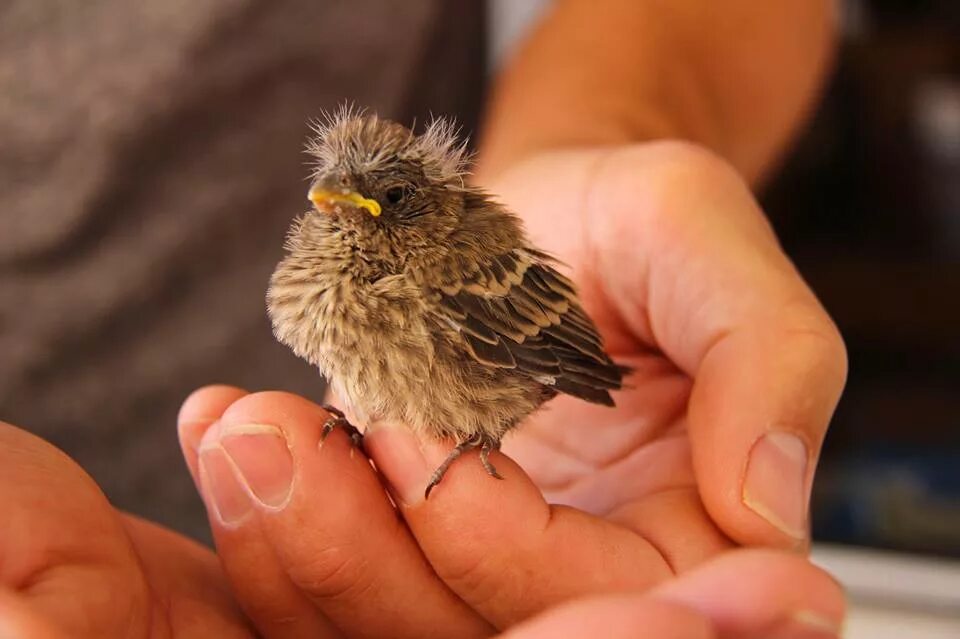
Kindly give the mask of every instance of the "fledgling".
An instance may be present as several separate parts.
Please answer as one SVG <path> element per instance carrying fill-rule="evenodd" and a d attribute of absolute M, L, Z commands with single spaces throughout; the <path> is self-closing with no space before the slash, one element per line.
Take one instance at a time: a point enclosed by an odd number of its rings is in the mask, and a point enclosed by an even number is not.
<path fill-rule="evenodd" d="M 488 457 L 508 431 L 547 400 L 562 392 L 597 404 L 614 405 L 609 392 L 620 388 L 624 370 L 608 357 L 593 322 L 580 306 L 574 284 L 554 268 L 554 259 L 530 244 L 518 218 L 488 194 L 466 182 L 469 159 L 450 122 L 435 119 L 419 137 L 400 124 L 344 109 L 315 127 L 316 136 L 307 145 L 316 166 L 308 196 L 315 207 L 293 223 L 285 247 L 287 254 L 272 276 L 266 301 L 276 337 L 320 370 L 361 425 L 382 421 L 407 425 L 420 435 L 453 439 L 458 444 L 425 489 L 428 495 L 458 455 L 477 447 L 486 471 L 499 478 Z"/>

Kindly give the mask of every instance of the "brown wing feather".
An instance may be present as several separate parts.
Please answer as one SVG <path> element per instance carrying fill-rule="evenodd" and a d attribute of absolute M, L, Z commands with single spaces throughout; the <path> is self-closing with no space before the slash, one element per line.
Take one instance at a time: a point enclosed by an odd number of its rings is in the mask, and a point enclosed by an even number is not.
<path fill-rule="evenodd" d="M 613 405 L 609 391 L 621 388 L 624 368 L 615 364 L 604 351 L 602 341 L 593 322 L 580 306 L 573 283 L 546 263 L 547 254 L 532 250 L 518 250 L 498 256 L 472 270 L 468 277 L 454 278 L 448 272 L 432 291 L 437 302 L 436 311 L 448 324 L 457 328 L 464 340 L 467 352 L 476 360 L 486 365 L 515 369 L 556 390 L 596 403 Z"/>

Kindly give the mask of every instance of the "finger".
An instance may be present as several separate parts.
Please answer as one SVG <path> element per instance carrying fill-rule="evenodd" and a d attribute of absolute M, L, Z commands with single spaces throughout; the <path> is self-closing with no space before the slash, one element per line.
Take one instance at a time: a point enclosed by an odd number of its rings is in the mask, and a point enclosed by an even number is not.
<path fill-rule="evenodd" d="M 307 636 L 334 638 L 341 635 L 337 629 L 287 577 L 285 573 L 272 557 L 273 550 L 262 535 L 249 534 L 229 545 L 229 555 L 218 541 L 218 547 L 225 570 L 236 594 L 246 613 L 255 623 L 263 635 L 277 638 Z M 219 428 L 218 423 L 224 412 L 236 401 L 248 394 L 245 390 L 228 386 L 215 385 L 201 388 L 194 392 L 184 401 L 178 416 L 178 433 L 184 458 L 198 488 L 203 496 L 199 464 L 199 450 L 201 442 L 209 430 Z M 216 537 L 217 523 L 211 516 L 211 526 Z M 250 505 L 249 499 L 242 494 L 240 503 Z"/>
<path fill-rule="evenodd" d="M 307 636 L 334 638 L 340 636 L 339 632 L 287 578 L 285 574 L 275 562 L 263 561 L 263 557 L 270 557 L 272 550 L 262 538 L 252 538 L 245 544 L 235 544 L 228 563 L 224 556 L 225 569 L 246 612 L 264 635 L 277 638 Z M 211 428 L 215 428 L 224 411 L 237 400 L 249 394 L 243 389 L 222 385 L 212 385 L 195 390 L 184 402 L 178 416 L 178 434 L 183 455 L 196 485 L 202 494 L 199 465 L 199 449 L 202 439 Z M 251 581 L 258 586 L 255 592 L 247 593 L 247 586 Z M 260 572 L 259 579 L 254 578 L 253 571 Z M 238 566 L 241 571 L 239 577 L 235 570 Z"/>
<path fill-rule="evenodd" d="M 60 632 L 52 624 L 39 610 L 34 609 L 26 598 L 0 586 L 0 639 L 66 639 L 67 635 Z"/>
<path fill-rule="evenodd" d="M 229 406 L 242 397 L 248 394 L 247 390 L 225 385 L 212 385 L 200 388 L 189 395 L 183 403 L 178 414 L 178 436 L 182 452 L 194 481 L 198 486 L 198 448 L 201 440 L 208 429 L 218 420 Z"/>
<path fill-rule="evenodd" d="M 223 573 L 219 560 L 207 547 L 147 520 L 127 514 L 122 517 L 128 536 L 136 549 L 146 581 L 151 584 L 151 592 L 156 601 L 166 603 L 167 611 L 160 622 L 166 632 L 156 633 L 173 637 L 216 637 L 220 639 L 245 639 L 253 636 L 250 625 L 239 609 Z"/>
<path fill-rule="evenodd" d="M 290 394 L 271 392 L 245 396 L 227 409 L 218 423 L 205 434 L 200 447 L 199 473 L 219 553 L 241 602 L 264 634 L 270 635 L 290 618 L 323 617 L 352 637 L 390 637 L 486 636 L 491 629 L 437 578 L 394 509 L 369 461 L 338 428 L 321 445 L 320 432 L 329 415 L 316 405 Z M 308 636 L 292 632 L 283 636 Z"/>
<path fill-rule="evenodd" d="M 430 476 L 451 450 L 443 443 L 421 443 L 406 429 L 384 426 L 367 435 L 366 442 L 378 468 L 388 478 L 408 524 L 437 574 L 463 599 L 501 629 L 559 603 L 587 593 L 648 587 L 671 575 L 669 568 L 655 548 L 630 530 L 571 508 L 548 506 L 537 488 L 515 463 L 499 453 L 490 457 L 504 480 L 489 477 L 473 452 L 456 461 L 426 501 L 423 492 Z"/>
<path fill-rule="evenodd" d="M 116 513 L 91 478 L 70 459 L 45 441 L 12 426 L 0 422 L 0 503 L 4 506 L 0 520 L 0 546 L 4 549 L 0 565 L 0 584 L 17 589 L 18 594 L 52 626 L 78 637 L 107 637 L 145 634 L 149 627 L 150 594 L 138 568 L 138 559 Z"/>
<path fill-rule="evenodd" d="M 561 606 L 515 627 L 502 635 L 500 639 L 553 639 L 557 637 L 602 637 L 610 639 L 635 639 L 639 637 L 655 637 L 659 639 L 712 639 L 716 637 L 711 624 L 705 616 L 687 607 L 647 598 L 637 594 L 619 594 L 581 600 Z"/>
<path fill-rule="evenodd" d="M 690 607 L 709 617 L 722 637 L 744 637 L 824 639 L 834 639 L 840 637 L 845 611 L 844 591 L 827 573 L 800 557 L 788 555 L 769 550 L 741 550 L 725 554 L 655 589 L 651 595 L 656 598 Z"/>
<path fill-rule="evenodd" d="M 829 421 L 845 381 L 846 361 L 843 343 L 834 325 L 778 246 L 772 231 L 742 180 L 719 159 L 685 145 L 662 144 L 639 153 L 625 150 L 618 161 L 608 160 L 598 179 L 607 187 L 597 190 L 588 207 L 605 213 L 593 228 L 595 246 L 606 247 L 597 257 L 607 296 L 637 335 L 647 333 L 665 353 L 695 380 L 688 415 L 694 467 L 703 503 L 723 531 L 740 543 L 786 546 L 800 546 L 808 536 L 807 508 L 815 464 Z M 636 187 L 638 174 L 644 175 L 644 189 Z M 634 270 L 622 266 L 641 262 Z"/>
<path fill-rule="evenodd" d="M 840 635 L 844 613 L 843 591 L 826 573 L 801 558 L 763 550 L 747 550 L 728 553 L 668 582 L 648 593 L 621 594 L 585 599 L 552 610 L 502 635 L 514 639 L 535 639 L 559 636 L 635 637 L 639 636 L 674 637 L 686 639 L 716 637 L 732 639 L 837 639 Z"/>

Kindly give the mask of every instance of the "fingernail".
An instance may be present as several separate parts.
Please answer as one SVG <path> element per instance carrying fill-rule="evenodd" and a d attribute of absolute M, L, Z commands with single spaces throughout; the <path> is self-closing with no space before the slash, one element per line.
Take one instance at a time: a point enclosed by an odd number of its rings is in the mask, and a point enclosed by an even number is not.
<path fill-rule="evenodd" d="M 766 434 L 756 441 L 750 453 L 743 485 L 742 499 L 745 505 L 784 533 L 799 540 L 807 539 L 807 506 L 809 489 L 807 479 L 808 452 L 805 444 L 799 437 L 791 433 L 775 431 Z"/>
<path fill-rule="evenodd" d="M 253 507 L 251 499 L 246 490 L 239 481 L 232 462 L 220 446 L 205 446 L 200 448 L 199 461 L 199 472 L 201 488 L 208 501 L 214 517 L 224 525 L 233 526 L 243 522 L 252 511 Z"/>
<path fill-rule="evenodd" d="M 365 434 L 365 445 L 375 460 L 378 470 L 386 477 L 397 499 L 405 506 L 413 506 L 423 501 L 425 488 L 432 469 L 428 465 L 417 438 L 406 428 L 386 426 L 381 426 Z"/>
<path fill-rule="evenodd" d="M 842 623 L 838 623 L 819 613 L 805 610 L 796 612 L 783 622 L 768 630 L 764 635 L 770 639 L 839 639 L 843 634 Z"/>
<path fill-rule="evenodd" d="M 817 630 L 828 633 L 838 637 L 843 635 L 843 621 L 837 622 L 819 613 L 812 611 L 802 610 L 794 613 L 792 619 L 799 624 L 813 630 Z"/>
<path fill-rule="evenodd" d="M 237 470 L 242 481 L 256 500 L 265 507 L 272 509 L 280 509 L 288 503 L 290 497 L 293 479 L 293 459 L 286 440 L 281 429 L 273 425 L 261 424 L 242 424 L 238 425 L 224 425 L 220 432 L 220 445 Z"/>
<path fill-rule="evenodd" d="M 179 429 L 181 434 L 181 438 L 185 448 L 196 453 L 203 437 L 209 427 L 218 420 L 215 418 L 197 418 L 186 421 L 179 421 Z"/>

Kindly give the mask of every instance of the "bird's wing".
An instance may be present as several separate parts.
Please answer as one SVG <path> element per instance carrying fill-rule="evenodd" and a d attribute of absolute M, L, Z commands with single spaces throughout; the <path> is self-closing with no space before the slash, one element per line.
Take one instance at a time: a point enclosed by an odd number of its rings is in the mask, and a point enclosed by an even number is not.
<path fill-rule="evenodd" d="M 614 363 L 604 351 L 602 341 L 593 322 L 580 306 L 574 284 L 548 264 L 549 256 L 531 249 L 517 249 L 462 269 L 444 269 L 430 291 L 435 315 L 458 332 L 469 355 L 484 365 L 519 370 L 544 385 L 591 402 L 614 405 L 608 390 L 620 389 L 624 369 Z"/>

